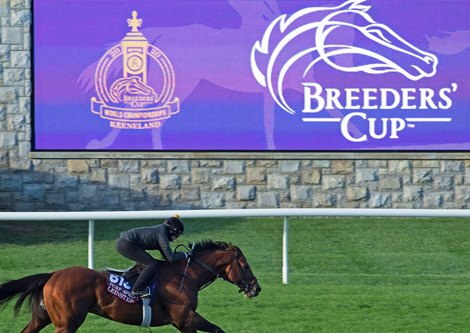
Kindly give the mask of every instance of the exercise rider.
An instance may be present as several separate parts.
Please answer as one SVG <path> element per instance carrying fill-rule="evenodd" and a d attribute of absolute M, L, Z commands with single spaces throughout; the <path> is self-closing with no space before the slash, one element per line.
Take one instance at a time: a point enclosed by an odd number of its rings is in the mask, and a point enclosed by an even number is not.
<path fill-rule="evenodd" d="M 158 250 L 163 256 L 165 260 L 173 263 L 188 258 L 189 254 L 184 252 L 174 253 L 171 248 L 169 243 L 177 239 L 184 231 L 184 227 L 183 222 L 179 219 L 179 215 L 177 213 L 159 225 L 134 228 L 121 233 L 119 238 L 116 242 L 116 250 L 123 256 L 136 262 L 145 264 L 146 266 L 142 271 L 132 288 L 132 295 L 144 297 L 150 295 L 150 289 L 148 285 L 151 279 L 157 271 L 159 262 L 150 255 L 146 250 Z"/>

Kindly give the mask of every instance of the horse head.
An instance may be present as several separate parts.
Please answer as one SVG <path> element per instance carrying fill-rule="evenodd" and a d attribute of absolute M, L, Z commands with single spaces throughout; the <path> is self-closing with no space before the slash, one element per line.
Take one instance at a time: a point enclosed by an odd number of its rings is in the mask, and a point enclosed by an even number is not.
<path fill-rule="evenodd" d="M 126 103 L 131 104 L 134 106 L 144 106 L 142 105 L 153 103 L 157 101 L 158 97 L 156 93 L 153 88 L 147 85 L 142 81 L 140 77 L 127 77 L 116 80 L 111 86 L 110 91 L 110 95 L 114 103 Z"/>
<path fill-rule="evenodd" d="M 243 292 L 245 296 L 249 298 L 257 296 L 261 290 L 256 278 L 250 267 L 246 258 L 240 249 L 234 245 L 223 242 L 217 242 L 209 240 L 191 245 L 194 261 L 200 265 L 200 269 L 207 271 L 212 275 L 212 281 L 218 276 L 240 288 L 239 292 Z M 198 276 L 204 276 L 200 272 Z M 211 283 L 206 281 L 204 285 Z"/>
<path fill-rule="evenodd" d="M 374 20 L 369 14 L 370 6 L 364 5 L 365 0 L 348 0 L 338 6 L 330 7 L 308 7 L 289 15 L 285 14 L 278 17 L 266 28 L 263 36 L 254 44 L 251 54 L 251 66 L 253 74 L 258 83 L 268 89 L 275 102 L 286 111 L 293 114 L 295 112 L 289 105 L 284 96 L 285 85 L 288 77 L 295 77 L 298 85 L 306 77 L 313 77 L 313 69 L 316 64 L 323 62 L 335 69 L 344 72 L 360 72 L 372 74 L 398 73 L 414 81 L 435 75 L 438 62 L 436 56 L 420 49 L 407 41 L 391 28 Z"/>
<path fill-rule="evenodd" d="M 228 251 L 231 257 L 229 262 L 221 276 L 230 282 L 236 285 L 240 288 L 239 292 L 244 292 L 245 296 L 249 298 L 258 296 L 257 295 L 261 292 L 261 288 L 258 283 L 256 278 L 251 269 L 246 258 L 240 249 L 236 246 L 230 245 Z"/>
<path fill-rule="evenodd" d="M 392 72 L 397 72 L 414 81 L 435 75 L 438 61 L 435 55 L 422 50 L 407 41 L 388 26 L 384 24 L 376 22 L 368 13 L 370 6 L 360 5 L 365 0 L 352 0 L 344 3 L 343 7 L 325 16 L 318 26 L 315 40 L 320 59 L 339 71 L 348 72 L 363 72 L 371 74 L 380 74 Z M 353 56 L 359 64 L 352 63 L 345 65 L 338 64 L 333 58 L 344 56 Z M 343 45 L 337 41 L 342 39 L 339 36 L 353 32 L 354 41 L 349 45 Z M 351 23 L 350 16 L 355 17 Z"/>

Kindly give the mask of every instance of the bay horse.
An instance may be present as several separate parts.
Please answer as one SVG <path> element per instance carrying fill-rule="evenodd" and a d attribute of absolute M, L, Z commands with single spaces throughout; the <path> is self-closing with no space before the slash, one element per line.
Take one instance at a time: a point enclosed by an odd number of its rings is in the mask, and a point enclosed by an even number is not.
<path fill-rule="evenodd" d="M 110 272 L 98 271 L 83 267 L 71 267 L 49 273 L 37 274 L 6 282 L 0 286 L 0 305 L 4 305 L 13 298 L 18 297 L 14 310 L 16 316 L 27 299 L 33 316 L 22 332 L 27 333 L 39 332 L 51 323 L 55 326 L 55 333 L 74 333 L 83 323 L 88 313 L 93 313 L 99 316 L 121 323 L 139 326 L 142 322 L 142 305 L 138 303 L 130 304 L 107 291 L 107 284 Z M 175 263 L 161 262 L 159 271 L 156 275 L 156 285 L 150 326 L 174 325 L 180 332 L 188 333 L 200 331 L 223 333 L 222 329 L 204 318 L 195 311 L 198 305 L 198 292 L 219 277 L 237 286 L 249 298 L 258 296 L 261 289 L 242 251 L 235 245 L 209 240 L 193 244 L 191 260 Z"/>

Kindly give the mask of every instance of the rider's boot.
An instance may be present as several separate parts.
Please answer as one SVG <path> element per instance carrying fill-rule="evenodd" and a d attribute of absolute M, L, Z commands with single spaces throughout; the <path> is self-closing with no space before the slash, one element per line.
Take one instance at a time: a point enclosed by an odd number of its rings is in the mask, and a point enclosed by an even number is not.
<path fill-rule="evenodd" d="M 158 262 L 156 260 L 155 263 L 147 266 L 143 269 L 135 283 L 131 291 L 133 295 L 143 297 L 150 296 L 150 289 L 151 288 L 147 287 L 149 282 L 155 274 L 157 270 L 158 266 Z"/>

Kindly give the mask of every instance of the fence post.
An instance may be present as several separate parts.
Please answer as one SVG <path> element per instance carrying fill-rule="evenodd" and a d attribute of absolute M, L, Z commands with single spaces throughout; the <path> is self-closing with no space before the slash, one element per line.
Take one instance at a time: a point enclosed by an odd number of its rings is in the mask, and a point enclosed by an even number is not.
<path fill-rule="evenodd" d="M 88 268 L 93 269 L 94 267 L 94 220 L 89 220 L 88 237 Z"/>
<path fill-rule="evenodd" d="M 283 257 L 282 276 L 282 280 L 284 285 L 288 285 L 288 217 L 284 217 L 283 234 Z"/>

